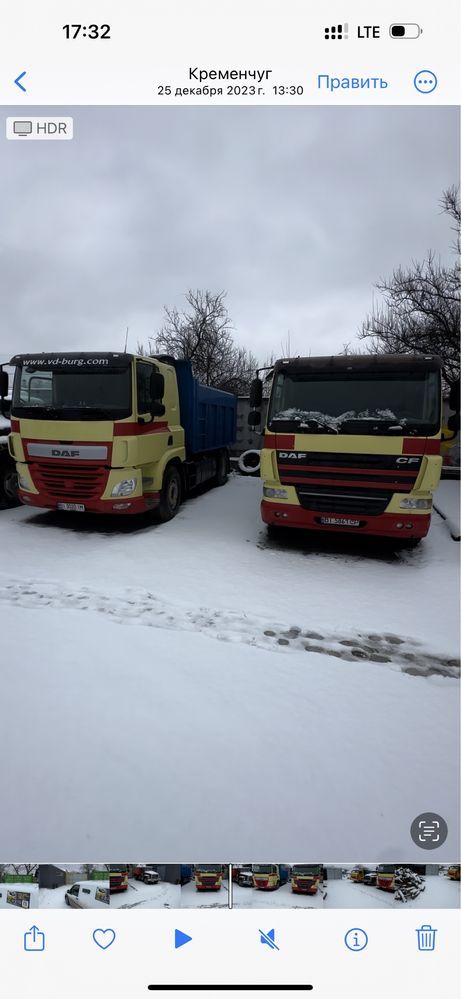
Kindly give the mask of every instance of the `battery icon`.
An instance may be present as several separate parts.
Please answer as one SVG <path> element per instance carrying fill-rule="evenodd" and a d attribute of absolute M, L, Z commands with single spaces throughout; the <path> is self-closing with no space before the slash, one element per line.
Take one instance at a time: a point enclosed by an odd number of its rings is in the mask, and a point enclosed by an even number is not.
<path fill-rule="evenodd" d="M 412 23 L 395 23 L 390 25 L 389 31 L 391 38 L 410 38 L 414 39 L 419 37 L 422 33 L 422 29 L 418 24 Z"/>

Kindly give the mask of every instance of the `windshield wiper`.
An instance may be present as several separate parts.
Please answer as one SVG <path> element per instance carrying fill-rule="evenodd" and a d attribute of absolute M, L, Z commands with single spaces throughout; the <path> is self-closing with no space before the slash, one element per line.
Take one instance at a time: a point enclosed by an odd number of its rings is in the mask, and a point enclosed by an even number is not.
<path fill-rule="evenodd" d="M 92 407 L 78 410 L 79 414 L 79 418 L 84 419 L 91 419 L 95 416 L 99 416 L 104 417 L 110 420 L 113 420 L 117 418 L 109 410 L 101 408 L 96 407 Z"/>
<path fill-rule="evenodd" d="M 290 432 L 299 430 L 308 432 L 338 434 L 338 430 L 330 425 L 321 423 L 315 419 L 309 420 L 304 420 L 299 417 L 290 417 L 292 418 L 282 419 L 272 418 L 268 424 L 269 428 L 277 432 Z M 278 426 L 274 427 L 276 423 Z"/>
<path fill-rule="evenodd" d="M 333 427 L 330 425 L 325 423 L 321 423 L 314 419 L 310 419 L 306 421 L 303 420 L 299 422 L 299 427 L 303 429 L 307 429 L 312 430 L 313 427 L 317 432 L 323 433 L 338 434 L 338 429 Z"/>

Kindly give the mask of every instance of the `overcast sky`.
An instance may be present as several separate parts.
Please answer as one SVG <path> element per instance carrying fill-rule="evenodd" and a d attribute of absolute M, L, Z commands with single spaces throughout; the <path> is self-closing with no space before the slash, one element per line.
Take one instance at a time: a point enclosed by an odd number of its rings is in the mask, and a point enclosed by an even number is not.
<path fill-rule="evenodd" d="M 270 352 L 280 354 L 290 332 L 291 354 L 335 353 L 354 340 L 361 322 L 371 305 L 373 284 L 397 265 L 422 258 L 430 247 L 448 260 L 452 235 L 438 204 L 444 188 L 458 182 L 459 123 L 456 108 L 193 108 L 73 108 L 75 140 L 67 142 L 0 141 L 0 293 L 1 313 L 0 362 L 16 352 L 34 350 L 122 349 L 127 324 L 131 351 L 160 328 L 164 304 L 181 308 L 188 287 L 225 291 L 237 342 L 250 347 L 262 362 Z M 50 109 L 32 108 L 30 114 L 50 113 Z"/>

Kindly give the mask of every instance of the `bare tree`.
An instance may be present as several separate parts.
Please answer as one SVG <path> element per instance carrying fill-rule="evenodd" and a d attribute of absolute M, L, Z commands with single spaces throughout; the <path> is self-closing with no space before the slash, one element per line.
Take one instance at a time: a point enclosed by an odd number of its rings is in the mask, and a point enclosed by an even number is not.
<path fill-rule="evenodd" d="M 165 322 L 157 335 L 149 339 L 149 350 L 138 344 L 138 352 L 153 355 L 164 353 L 190 360 L 195 374 L 204 384 L 239 394 L 246 390 L 258 361 L 246 348 L 236 346 L 233 340 L 233 330 L 225 301 L 226 295 L 224 291 L 216 294 L 201 290 L 189 290 L 186 296 L 187 308 L 183 311 L 165 306 Z"/>
<path fill-rule="evenodd" d="M 6 869 L 9 866 L 11 869 L 11 873 L 18 875 L 31 875 L 35 876 L 38 871 L 38 864 L 12 864 L 10 865 L 5 865 Z"/>
<path fill-rule="evenodd" d="M 455 247 L 456 257 L 452 267 L 443 266 L 431 250 L 423 262 L 413 262 L 408 268 L 400 267 L 395 269 L 390 279 L 380 281 L 376 286 L 382 297 L 382 301 L 365 320 L 358 335 L 360 339 L 370 340 L 368 350 L 374 353 L 396 353 L 413 352 L 437 354 L 442 358 L 444 379 L 449 385 L 459 377 L 460 282 L 461 210 L 458 190 L 453 187 L 443 193 L 441 201 L 442 211 L 451 217 L 456 236 Z"/>

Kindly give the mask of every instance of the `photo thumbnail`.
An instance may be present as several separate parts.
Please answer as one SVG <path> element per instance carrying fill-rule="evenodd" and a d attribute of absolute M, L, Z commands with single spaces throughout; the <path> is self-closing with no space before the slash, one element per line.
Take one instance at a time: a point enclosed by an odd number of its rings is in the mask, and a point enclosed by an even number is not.
<path fill-rule="evenodd" d="M 109 880 L 109 870 L 107 865 L 99 864 L 9 864 L 0 866 L 0 908 L 16 907 L 21 908 L 62 909 L 69 908 L 106 910 L 110 903 Z"/>

